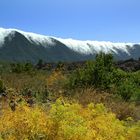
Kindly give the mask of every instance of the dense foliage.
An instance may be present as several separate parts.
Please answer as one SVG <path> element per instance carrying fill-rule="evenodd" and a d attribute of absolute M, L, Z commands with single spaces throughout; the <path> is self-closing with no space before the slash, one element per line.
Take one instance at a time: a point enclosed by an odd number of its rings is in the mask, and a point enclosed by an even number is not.
<path fill-rule="evenodd" d="M 3 140 L 13 140 L 11 139 L 18 140 L 38 140 L 42 139 L 47 140 L 111 140 L 138 140 L 140 137 L 140 123 L 134 123 L 132 119 L 128 117 L 127 121 L 119 121 L 115 116 L 115 114 L 108 112 L 106 108 L 101 104 L 89 104 L 85 109 L 80 105 L 76 103 L 67 103 L 59 99 L 55 103 L 51 105 L 51 110 L 45 111 L 42 107 L 36 106 L 32 108 L 29 107 L 24 104 L 20 104 L 14 113 L 10 109 L 4 110 L 0 120 L 0 139 Z M 131 126 L 129 123 L 127 122 L 131 122 Z"/>
<path fill-rule="evenodd" d="M 11 71 L 17 73 L 26 72 L 33 71 L 34 68 L 33 67 L 32 63 L 28 62 L 26 63 L 12 63 L 11 66 Z"/>
<path fill-rule="evenodd" d="M 59 62 L 54 69 L 49 68 L 45 69 L 46 64 L 41 60 L 39 60 L 36 66 L 28 62 L 26 63 L 15 63 L 10 65 L 2 63 L 0 66 L 0 140 L 74 140 L 139 140 L 140 138 L 140 71 L 132 72 L 126 72 L 114 66 L 113 58 L 111 54 L 105 54 L 101 53 L 96 56 L 96 60 L 92 61 L 88 61 L 84 67 L 74 67 L 69 71 L 65 69 L 63 63 Z"/>
<path fill-rule="evenodd" d="M 129 100 L 140 100 L 140 71 L 132 73 L 126 72 L 123 71 L 117 68 L 113 65 L 113 58 L 111 54 L 107 54 L 101 53 L 96 56 L 96 61 L 91 61 L 87 63 L 87 67 L 83 69 L 79 69 L 74 72 L 70 77 L 69 84 L 70 88 L 74 88 L 78 86 L 81 87 L 92 86 L 101 90 L 105 90 L 112 93 L 115 93 L 121 96 L 124 100 L 128 101 Z"/>

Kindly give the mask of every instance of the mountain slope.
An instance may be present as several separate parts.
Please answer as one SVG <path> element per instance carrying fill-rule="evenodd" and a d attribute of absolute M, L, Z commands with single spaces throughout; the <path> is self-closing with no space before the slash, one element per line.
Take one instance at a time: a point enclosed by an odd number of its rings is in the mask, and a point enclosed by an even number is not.
<path fill-rule="evenodd" d="M 42 59 L 48 62 L 65 61 L 80 61 L 84 60 L 93 59 L 97 53 L 101 51 L 107 53 L 113 53 L 114 57 L 119 60 L 122 59 L 134 58 L 137 59 L 140 55 L 140 44 L 124 43 L 101 42 L 95 41 L 82 41 L 70 39 L 63 39 L 59 38 L 40 35 L 32 33 L 25 32 L 15 29 L 8 29 L 0 28 L 0 60 L 13 61 L 25 61 L 30 60 L 28 61 L 36 62 L 38 59 Z"/>

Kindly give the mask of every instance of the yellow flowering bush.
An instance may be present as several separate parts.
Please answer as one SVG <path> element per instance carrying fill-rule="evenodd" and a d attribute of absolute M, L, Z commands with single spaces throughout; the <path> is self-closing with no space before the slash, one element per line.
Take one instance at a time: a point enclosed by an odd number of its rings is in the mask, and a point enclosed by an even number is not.
<path fill-rule="evenodd" d="M 49 132 L 49 124 L 46 113 L 40 108 L 39 107 L 31 108 L 25 105 L 23 105 L 19 107 L 18 106 L 15 112 L 13 112 L 9 109 L 3 111 L 3 115 L 0 118 L 0 129 L 1 139 L 8 140 L 21 140 L 30 139 L 28 140 L 35 139 L 39 139 L 43 138 L 46 139 Z"/>
<path fill-rule="evenodd" d="M 48 86 L 52 86 L 58 83 L 60 83 L 65 80 L 65 77 L 61 71 L 53 71 L 51 75 L 50 73 L 50 75 L 47 79 L 47 84 Z"/>
<path fill-rule="evenodd" d="M 106 108 L 102 104 L 98 104 L 94 105 L 95 104 L 89 104 L 87 108 L 84 108 L 78 104 L 73 104 L 65 103 L 60 100 L 58 100 L 53 106 L 52 104 L 52 108 L 50 112 L 51 119 L 53 119 L 53 125 L 55 126 L 55 130 L 54 133 L 55 139 L 62 140 L 129 140 L 129 136 L 135 135 L 138 132 L 134 131 L 132 133 L 133 127 L 126 127 L 128 126 L 124 123 L 126 122 L 121 121 L 116 118 L 115 114 L 107 112 Z M 140 126 L 136 127 L 140 129 Z M 136 139 L 136 138 L 137 137 L 133 138 Z"/>
<path fill-rule="evenodd" d="M 134 123 L 132 119 L 129 118 L 125 121 L 121 121 L 116 118 L 115 114 L 107 111 L 103 104 L 89 104 L 86 108 L 77 103 L 69 103 L 59 99 L 54 103 L 50 107 L 46 112 L 43 107 L 36 106 L 32 108 L 25 105 L 19 105 L 13 113 L 10 109 L 4 110 L 2 116 L 0 116 L 0 140 L 140 140 L 140 123 Z"/>

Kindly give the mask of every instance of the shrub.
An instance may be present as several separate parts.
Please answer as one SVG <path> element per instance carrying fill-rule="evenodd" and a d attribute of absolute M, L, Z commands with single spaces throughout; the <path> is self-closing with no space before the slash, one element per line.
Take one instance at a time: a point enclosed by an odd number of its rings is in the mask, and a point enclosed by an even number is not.
<path fill-rule="evenodd" d="M 48 77 L 46 80 L 47 80 L 47 87 L 52 90 L 54 91 L 55 89 L 56 91 L 59 90 L 59 88 L 63 87 L 65 85 L 65 81 L 67 80 L 65 75 L 64 75 L 62 71 L 56 70 L 52 71 L 52 72 Z"/>
<path fill-rule="evenodd" d="M 30 72 L 34 70 L 34 68 L 32 64 L 33 63 L 28 62 L 26 63 L 15 63 L 11 64 L 11 71 L 17 73 L 26 72 Z"/>
<path fill-rule="evenodd" d="M 135 88 L 134 84 L 130 81 L 127 80 L 122 82 L 121 81 L 120 85 L 117 86 L 117 94 L 121 95 L 122 98 L 126 101 L 130 100 L 131 98 L 135 93 Z"/>
<path fill-rule="evenodd" d="M 96 56 L 96 61 L 93 74 L 94 85 L 97 87 L 103 88 L 104 89 L 108 89 L 112 83 L 112 73 L 114 69 L 113 66 L 113 56 L 111 54 L 107 54 L 101 53 Z"/>
<path fill-rule="evenodd" d="M 23 65 L 20 63 L 16 63 L 18 64 L 13 63 L 12 65 L 11 63 L 11 71 L 17 73 L 21 73 L 23 70 Z"/>
<path fill-rule="evenodd" d="M 4 140 L 9 140 L 13 139 L 17 140 L 22 139 L 20 140 L 30 139 L 35 140 L 33 139 L 56 140 L 100 140 L 138 140 L 140 137 L 140 123 L 135 123 L 132 119 L 128 118 L 127 121 L 121 121 L 117 119 L 114 114 L 107 111 L 103 104 L 90 104 L 86 107 L 82 107 L 82 106 L 76 103 L 69 103 L 59 99 L 55 103 L 51 105 L 51 110 L 45 113 L 44 108 L 37 106 L 33 108 L 27 107 L 26 104 L 19 105 L 15 111 L 16 112 L 12 112 L 8 109 L 3 111 L 3 115 L 0 118 L 0 138 Z"/>
<path fill-rule="evenodd" d="M 44 111 L 40 109 L 42 108 L 37 107 L 33 108 L 30 108 L 25 105 L 21 105 L 23 106 L 18 106 L 15 112 L 12 112 L 12 111 L 8 109 L 3 111 L 3 116 L 0 117 L 0 135 L 2 140 L 13 140 L 11 139 L 18 140 L 23 140 L 28 139 L 32 140 L 39 139 L 47 139 L 49 131 L 49 130 L 47 126 L 49 125 L 49 122 L 47 122 L 47 116 Z"/>
<path fill-rule="evenodd" d="M 39 103 L 46 103 L 49 98 L 50 93 L 46 85 L 44 88 L 42 87 L 43 88 L 38 91 L 36 91 L 28 87 L 23 88 L 23 90 L 21 92 L 22 97 L 24 98 L 26 102 L 30 104 L 34 104 L 35 100 L 36 101 Z M 29 103 L 30 102 L 32 103 Z"/>
<path fill-rule="evenodd" d="M 37 69 L 42 69 L 42 68 L 44 65 L 44 63 L 42 59 L 39 59 L 36 65 Z"/>
<path fill-rule="evenodd" d="M 0 78 L 0 93 L 6 92 L 5 91 L 6 89 L 4 85 L 2 80 Z"/>
<path fill-rule="evenodd" d="M 96 60 L 95 62 L 91 61 L 88 62 L 86 66 L 86 69 L 79 69 L 74 72 L 70 78 L 70 86 L 73 87 L 80 86 L 82 87 L 86 85 L 92 85 L 98 88 L 107 89 L 109 89 L 111 86 L 113 82 L 113 77 L 112 73 L 114 69 L 113 66 L 113 58 L 111 54 L 107 54 L 101 53 L 96 56 Z"/>
<path fill-rule="evenodd" d="M 98 103 L 102 103 L 114 113 L 115 113 L 117 118 L 121 120 L 125 120 L 126 118 L 131 116 L 134 120 L 139 120 L 140 118 L 140 106 L 136 105 L 136 104 L 134 101 L 133 103 L 124 101 L 121 97 L 116 94 L 113 94 L 107 93 L 103 91 L 97 90 L 93 88 L 89 88 L 85 89 L 86 88 L 82 89 L 76 89 L 74 94 L 71 98 L 77 101 L 84 106 L 92 102 L 96 104 Z"/>
<path fill-rule="evenodd" d="M 35 97 L 37 101 L 42 103 L 46 103 L 49 98 L 50 93 L 47 87 L 47 85 L 42 91 L 38 92 L 35 93 Z"/>
<path fill-rule="evenodd" d="M 113 64 L 113 58 L 111 54 L 107 54 L 101 53 L 96 56 L 96 61 L 94 62 L 87 63 L 86 68 L 77 70 L 70 76 L 69 81 L 69 87 L 71 88 L 84 87 L 92 86 L 98 89 L 111 93 L 120 95 L 125 101 L 132 100 L 137 101 L 137 103 L 140 99 L 140 87 L 139 89 L 140 83 L 140 74 L 139 72 L 133 73 L 129 73 L 119 69 L 115 68 Z"/>
<path fill-rule="evenodd" d="M 33 70 L 33 66 L 32 63 L 28 62 L 26 64 L 25 62 L 24 69 L 25 72 L 32 71 Z"/>

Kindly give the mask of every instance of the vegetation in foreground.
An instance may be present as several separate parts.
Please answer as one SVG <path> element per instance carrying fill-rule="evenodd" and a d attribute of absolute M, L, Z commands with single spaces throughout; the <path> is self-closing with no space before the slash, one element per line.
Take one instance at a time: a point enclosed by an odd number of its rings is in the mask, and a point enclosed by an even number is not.
<path fill-rule="evenodd" d="M 2 139 L 10 140 L 15 139 L 27 139 L 31 140 L 35 139 L 36 140 L 40 139 L 53 140 L 53 139 L 60 140 L 111 140 L 138 140 L 140 137 L 140 128 L 139 130 L 140 122 L 135 123 L 130 116 L 127 120 L 123 121 L 118 120 L 113 113 L 107 111 L 103 104 L 96 104 L 90 103 L 87 107 L 83 107 L 79 104 L 75 103 L 67 103 L 62 100 L 58 99 L 55 103 L 51 104 L 50 109 L 45 108 L 41 106 L 35 106 L 31 108 L 24 104 L 18 106 L 15 113 L 8 109 L 2 112 L 3 114 L 0 119 L 1 140 Z"/>
<path fill-rule="evenodd" d="M 96 61 L 88 61 L 85 68 L 78 68 L 72 71 L 68 71 L 63 68 L 63 64 L 60 62 L 56 70 L 42 70 L 41 67 L 43 65 L 41 59 L 36 67 L 29 62 L 23 64 L 19 63 L 15 64 L 1 64 L 0 71 L 1 71 L 0 76 L 0 140 L 77 140 L 139 140 L 140 138 L 140 71 L 132 72 L 126 72 L 114 66 L 112 55 L 100 53 L 96 58 Z"/>

